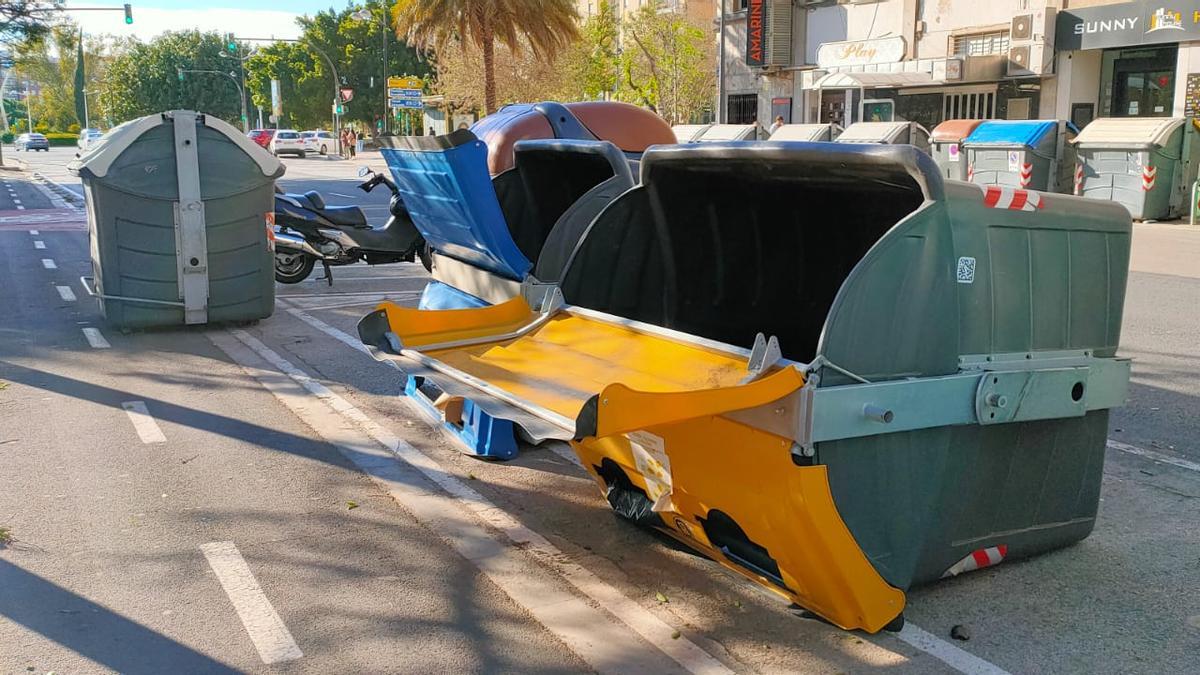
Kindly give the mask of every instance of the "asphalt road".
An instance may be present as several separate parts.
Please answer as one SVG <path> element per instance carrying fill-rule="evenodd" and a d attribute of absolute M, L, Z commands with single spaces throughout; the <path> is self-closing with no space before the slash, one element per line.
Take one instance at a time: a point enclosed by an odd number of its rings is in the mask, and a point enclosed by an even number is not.
<path fill-rule="evenodd" d="M 64 211 L 54 230 L 23 225 L 0 203 L 0 478 L 0 523 L 17 539 L 0 551 L 0 672 L 322 671 L 421 672 L 721 672 L 1181 672 L 1194 669 L 1200 648 L 1200 520 L 1200 429 L 1196 420 L 1200 333 L 1196 320 L 1200 281 L 1189 266 L 1200 253 L 1200 233 L 1176 225 L 1138 226 L 1121 350 L 1136 359 L 1131 405 L 1113 415 L 1099 523 L 1093 535 L 1076 546 L 1024 562 L 1002 564 L 908 593 L 908 633 L 869 635 L 840 631 L 801 616 L 768 593 L 677 547 L 615 519 L 581 470 L 553 446 L 527 447 L 510 463 L 487 463 L 470 458 L 402 401 L 400 377 L 354 348 L 354 323 L 382 297 L 413 305 L 427 278 L 417 264 L 340 268 L 332 288 L 314 279 L 278 290 L 276 314 L 253 327 L 118 333 L 107 328 L 77 282 L 88 270 L 86 236 Z M 354 190 L 356 162 L 287 159 L 286 190 L 321 189 L 330 203 L 386 204 L 386 195 L 363 196 Z M 209 557 L 221 542 L 232 542 L 256 583 L 236 582 L 231 595 Z M 69 152 L 30 155 L 41 174 L 58 179 Z M 259 608 L 247 624 L 236 609 L 257 587 L 279 620 Z M 143 417 L 122 405 L 141 400 L 164 440 L 156 442 Z M 2 172 L 19 196 L 38 191 L 20 173 Z M 253 639 L 271 626 L 266 653 L 291 658 L 270 666 Z M 82 328 L 97 328 L 112 347 L 92 349 Z M 401 453 L 401 463 L 372 453 L 381 443 Z M 955 625 L 970 627 L 970 641 L 949 640 Z M 56 286 L 71 288 L 78 300 L 64 300 Z"/>

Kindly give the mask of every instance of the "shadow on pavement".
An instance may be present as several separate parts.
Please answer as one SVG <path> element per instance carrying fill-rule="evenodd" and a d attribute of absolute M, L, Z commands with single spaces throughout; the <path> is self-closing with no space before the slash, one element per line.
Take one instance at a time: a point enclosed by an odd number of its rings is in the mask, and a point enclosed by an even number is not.
<path fill-rule="evenodd" d="M 101 665 L 120 673 L 154 673 L 177 672 L 200 673 L 238 673 L 234 669 L 41 577 L 4 560 L 0 560 L 0 615 Z"/>

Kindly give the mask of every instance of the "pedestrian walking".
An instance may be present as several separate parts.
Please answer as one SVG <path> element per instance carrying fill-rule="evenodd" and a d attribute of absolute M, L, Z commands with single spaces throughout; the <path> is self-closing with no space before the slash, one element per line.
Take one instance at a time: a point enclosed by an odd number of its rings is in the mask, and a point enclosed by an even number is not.
<path fill-rule="evenodd" d="M 780 127 L 784 126 L 784 119 L 782 115 L 777 115 L 775 118 L 773 123 L 770 127 L 768 132 L 768 136 L 773 135 Z"/>

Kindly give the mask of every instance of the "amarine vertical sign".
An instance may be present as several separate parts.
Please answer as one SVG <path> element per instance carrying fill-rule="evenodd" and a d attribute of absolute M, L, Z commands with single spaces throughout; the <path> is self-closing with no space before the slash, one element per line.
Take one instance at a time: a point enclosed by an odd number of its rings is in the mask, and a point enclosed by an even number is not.
<path fill-rule="evenodd" d="M 747 8 L 747 31 L 746 54 L 746 64 L 750 66 L 766 66 L 766 35 L 767 25 L 765 7 L 766 0 L 749 0 Z"/>

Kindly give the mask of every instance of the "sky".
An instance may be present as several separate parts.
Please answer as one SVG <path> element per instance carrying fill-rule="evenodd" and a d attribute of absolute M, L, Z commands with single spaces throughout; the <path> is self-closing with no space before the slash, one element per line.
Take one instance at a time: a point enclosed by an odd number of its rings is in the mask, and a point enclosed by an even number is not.
<path fill-rule="evenodd" d="M 198 29 L 202 31 L 234 32 L 238 37 L 261 38 L 295 38 L 300 34 L 295 22 L 297 17 L 333 7 L 340 9 L 350 4 L 360 5 L 364 3 L 342 0 L 132 0 L 134 23 L 126 26 L 122 11 L 96 11 L 66 12 L 87 34 L 133 35 L 145 41 L 165 31 Z M 63 7 L 119 7 L 124 3 L 119 0 L 67 0 Z"/>

